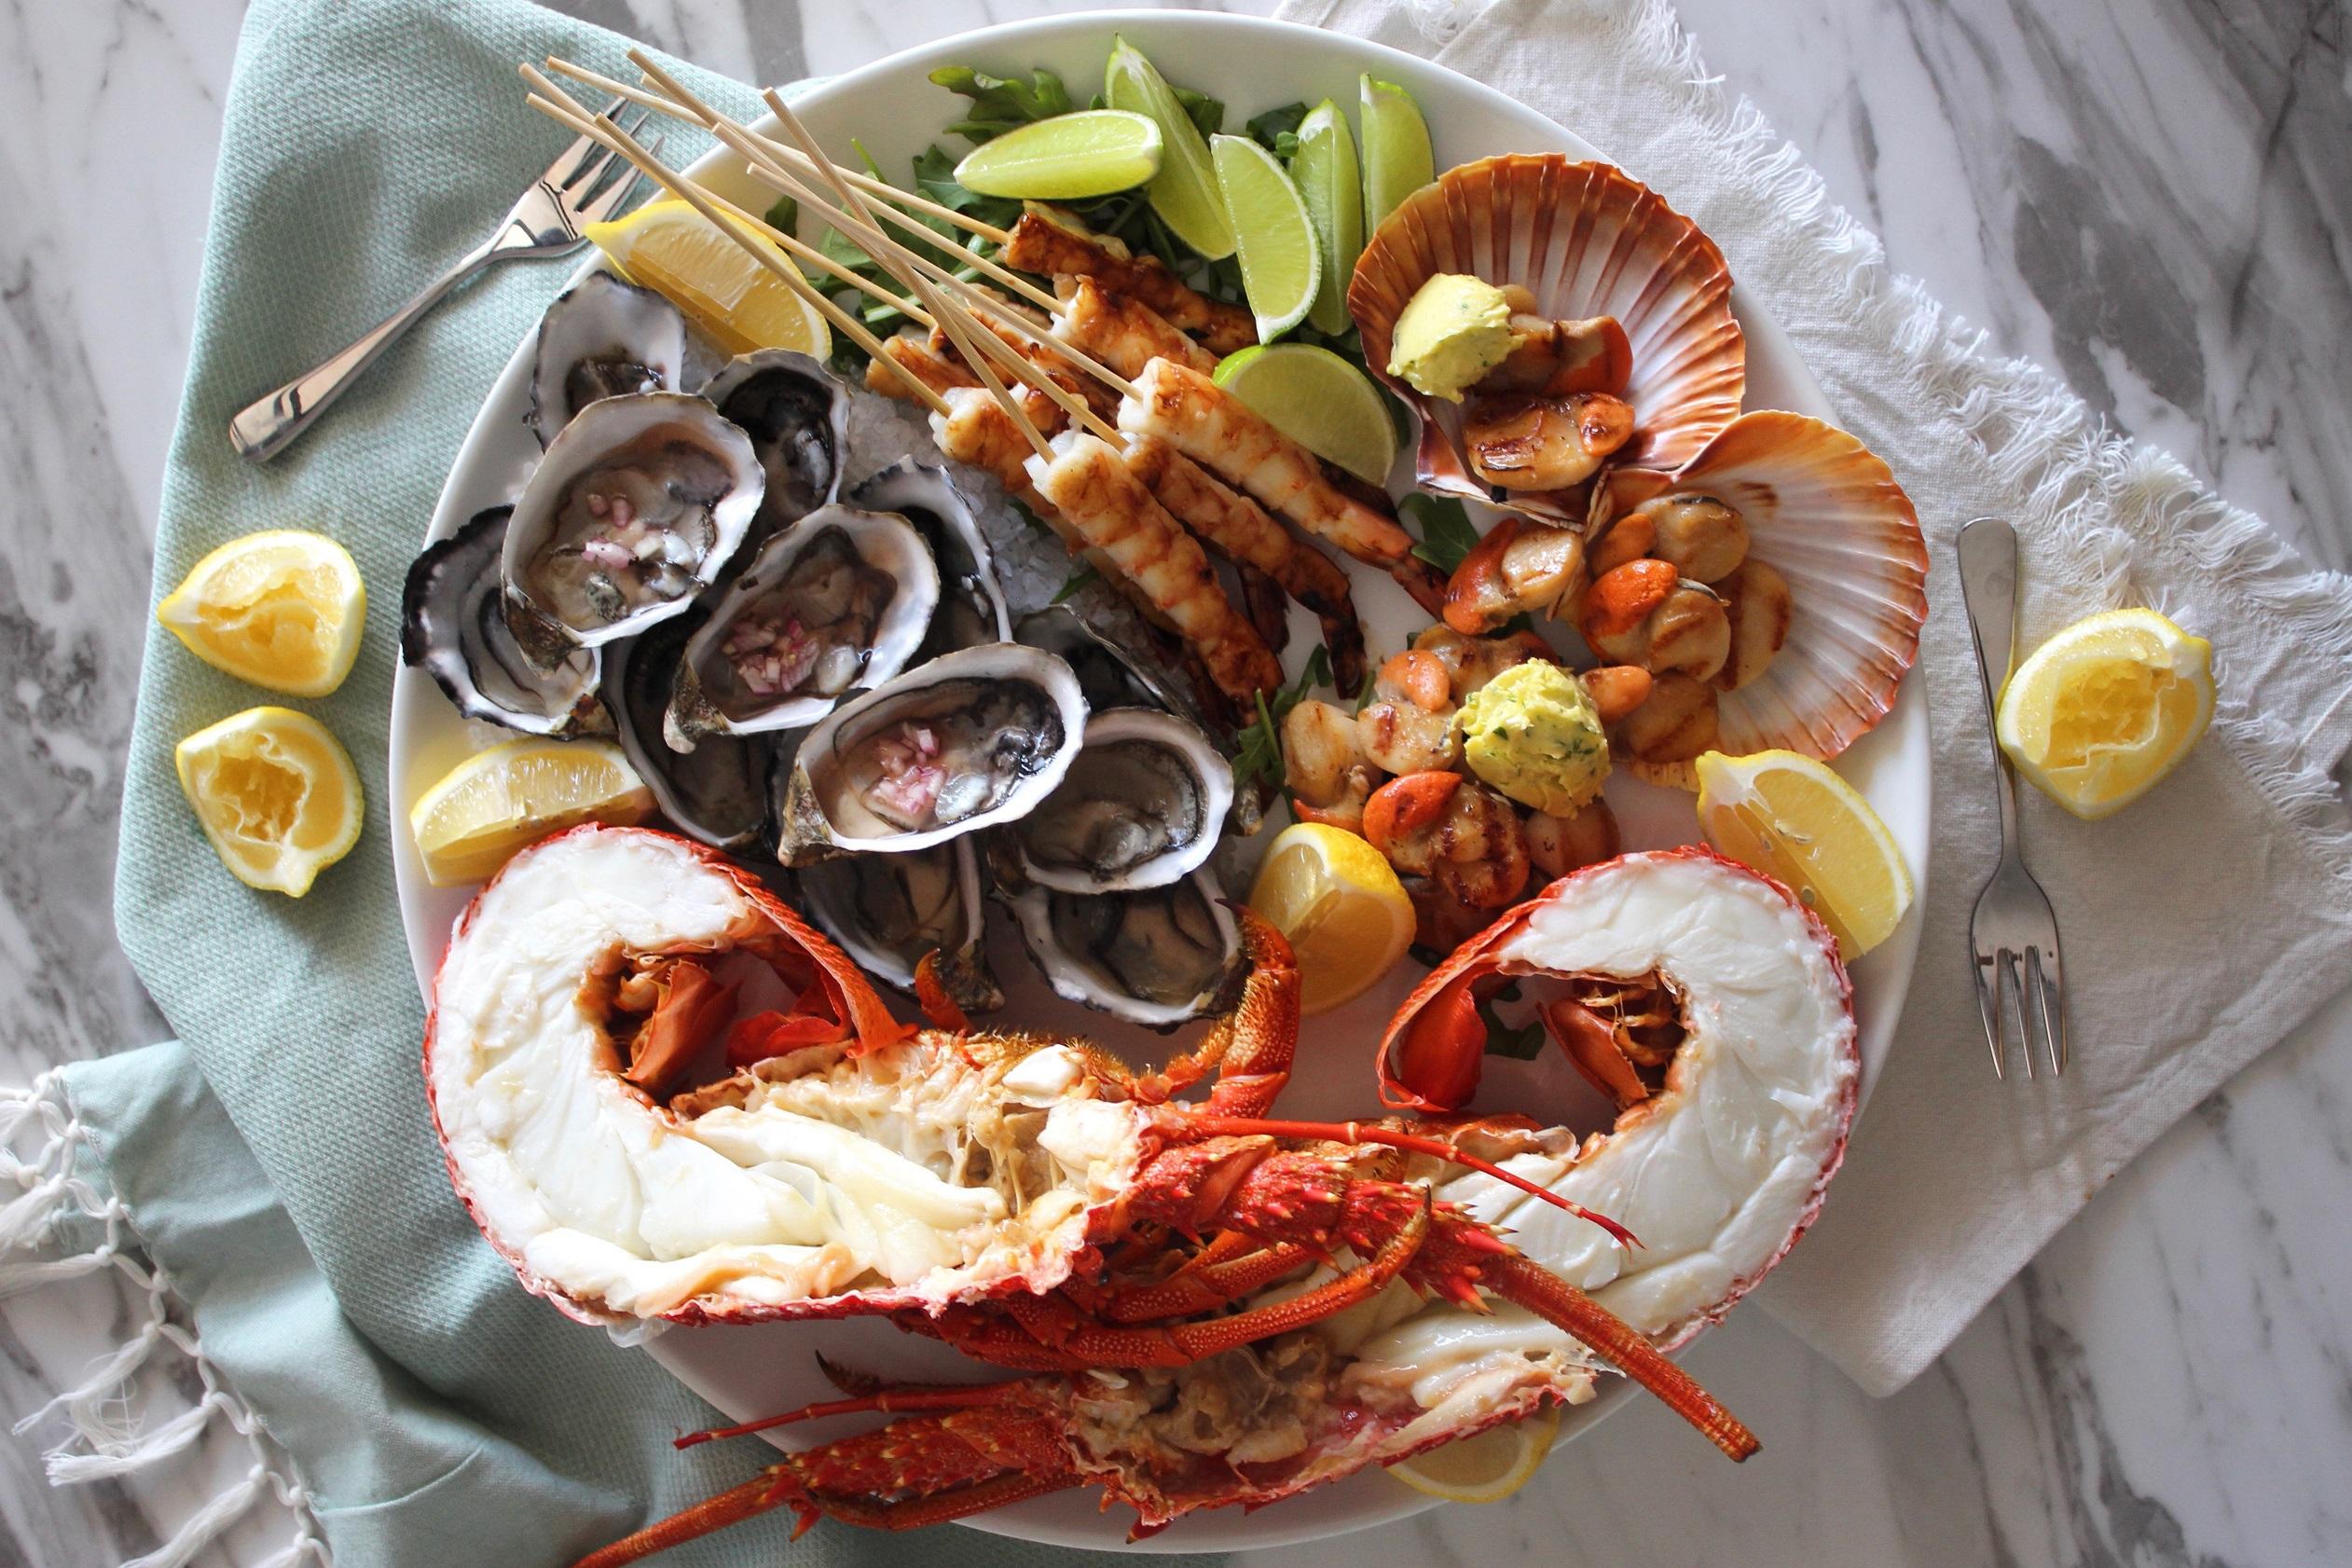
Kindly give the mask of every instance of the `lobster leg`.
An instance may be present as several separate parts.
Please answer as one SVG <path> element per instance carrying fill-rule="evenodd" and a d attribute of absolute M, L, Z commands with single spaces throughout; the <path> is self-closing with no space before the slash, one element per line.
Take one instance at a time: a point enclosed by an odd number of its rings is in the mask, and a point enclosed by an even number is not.
<path fill-rule="evenodd" d="M 1198 1314 L 1228 1304 L 1315 1259 L 1314 1249 L 1297 1243 L 1259 1247 L 1244 1236 L 1247 1250 L 1196 1266 L 1189 1265 L 1165 1280 L 1118 1286 L 1107 1291 L 1098 1314 L 1110 1323 L 1132 1324 Z"/>
<path fill-rule="evenodd" d="M 934 1412 L 951 1410 L 983 1408 L 1000 1401 L 1011 1382 L 971 1385 L 882 1389 L 871 1394 L 815 1403 L 752 1422 L 693 1433 L 678 1438 L 673 1445 L 681 1450 L 706 1442 L 750 1435 L 803 1421 L 851 1414 Z"/>
<path fill-rule="evenodd" d="M 1277 929 L 1246 906 L 1228 901 L 1239 923 L 1241 956 L 1249 974 L 1234 1010 L 1216 1022 L 1194 1051 L 1176 1057 L 1161 1072 L 1138 1077 L 1133 1084 L 1137 1098 L 1157 1104 L 1215 1072 L 1218 1075 L 1204 1108 L 1228 1116 L 1262 1115 L 1287 1083 L 1293 1061 L 1300 1017 L 1300 978 L 1289 944 Z"/>
<path fill-rule="evenodd" d="M 1586 1293 L 1514 1251 L 1492 1261 L 1485 1269 L 1481 1281 L 1501 1297 L 1537 1314 L 1599 1353 L 1699 1431 L 1734 1461 L 1744 1460 L 1761 1448 L 1754 1435 L 1697 1382 L 1654 1346 L 1647 1337 L 1595 1302 Z"/>
<path fill-rule="evenodd" d="M 776 1483 L 773 1472 L 763 1472 L 755 1478 L 606 1546 L 576 1561 L 571 1568 L 619 1568 L 768 1511 L 777 1501 L 772 1495 Z"/>
<path fill-rule="evenodd" d="M 1081 1484 L 1083 1478 L 1066 1465 L 1053 1469 L 1006 1471 L 985 1480 L 929 1495 L 884 1502 L 864 1496 L 786 1498 L 802 1515 L 795 1538 L 823 1516 L 863 1527 L 893 1531 L 909 1530 L 957 1520 Z"/>

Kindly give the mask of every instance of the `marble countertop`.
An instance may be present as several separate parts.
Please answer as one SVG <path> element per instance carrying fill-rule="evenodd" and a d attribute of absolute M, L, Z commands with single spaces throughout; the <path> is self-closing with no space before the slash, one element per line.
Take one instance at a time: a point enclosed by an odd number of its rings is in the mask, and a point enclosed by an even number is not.
<path fill-rule="evenodd" d="M 1874 1402 L 1757 1312 L 1738 1314 L 1693 1352 L 1692 1369 L 1776 1442 L 1744 1470 L 1724 1471 L 1659 1410 L 1638 1405 L 1506 1506 L 1436 1510 L 1387 1534 L 1259 1555 L 1283 1564 L 1552 1561 L 2206 1568 L 2352 1562 L 2343 1474 L 2352 1452 L 2352 1253 L 2343 1245 L 2342 1197 L 2352 1176 L 2352 1002 L 2343 998 L 2188 1117 L 2106 1189 L 1921 1380 Z M 1884 241 L 1893 264 L 1986 330 L 1991 351 L 2040 359 L 2127 432 L 2157 442 L 2327 565 L 2352 563 L 2352 172 L 2347 11 L 2335 0 L 2215 7 L 2186 0 L 2038 7 L 2005 0 L 1685 0 L 1682 12 L 1713 68 L 1754 100 Z M 158 1036 L 163 1027 L 113 942 L 107 887 L 162 460 L 176 403 L 240 0 L 10 0 L 0 76 L 17 114 L 0 166 L 0 481 L 13 499 L 0 513 L 0 701 L 25 741 L 0 750 L 0 1080 Z M 846 67 L 918 40 L 1058 7 L 1029 0 L 858 0 L 805 16 L 797 0 L 564 0 L 564 7 L 739 76 L 771 82 Z M 0 1562 L 95 1568 L 146 1552 L 213 1488 L 202 1468 L 151 1484 L 48 1489 L 31 1439 L 0 1440 Z M 0 1412 L 28 1411 L 112 1341 L 120 1308 L 100 1289 L 25 1297 L 0 1314 Z M 249 1563 L 281 1540 L 258 1518 L 199 1561 Z M 204 1459 L 222 1477 L 242 1469 L 226 1451 Z"/>

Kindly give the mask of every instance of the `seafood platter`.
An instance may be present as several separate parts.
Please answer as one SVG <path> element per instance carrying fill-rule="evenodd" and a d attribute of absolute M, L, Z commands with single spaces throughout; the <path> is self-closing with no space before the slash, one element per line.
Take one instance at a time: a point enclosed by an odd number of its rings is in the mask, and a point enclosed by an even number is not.
<path fill-rule="evenodd" d="M 1671 1358 L 1760 1281 L 1817 1215 L 1903 999 L 1928 810 L 1925 716 L 1903 687 L 1926 607 L 1918 516 L 1885 463 L 1838 429 L 1795 354 L 1696 223 L 1572 134 L 1475 83 L 1368 43 L 1212 13 L 1027 22 L 927 46 L 734 121 L 640 56 L 625 80 L 565 62 L 528 62 L 535 104 L 648 156 L 596 107 L 612 94 L 715 134 L 562 290 L 482 406 L 406 585 L 391 773 L 403 910 L 429 1013 L 423 1073 L 456 1193 L 525 1288 L 646 1350 L 745 1428 L 740 1487 L 584 1561 L 614 1565 L 768 1509 L 887 1529 L 955 1521 L 1045 1542 L 1147 1550 L 1266 1547 L 1395 1520 L 1455 1492 L 1409 1478 L 1446 1446 L 1523 1430 L 1577 1436 L 1625 1397 L 1657 1397 L 1733 1461 L 1765 1444 Z M 595 755 L 630 783 L 624 805 L 554 822 L 490 862 L 433 860 L 410 826 L 441 780 L 502 743 L 536 759 Z M 1799 874 L 1805 835 L 1728 785 L 1771 759 L 1830 777 L 1868 818 L 1905 897 L 1866 917 Z M 1294 310 L 1269 308 L 1287 264 L 1268 187 L 1313 220 Z M 1369 475 L 1338 459 L 1341 393 L 1374 410 Z M 753 329 L 750 279 L 806 339 Z"/>

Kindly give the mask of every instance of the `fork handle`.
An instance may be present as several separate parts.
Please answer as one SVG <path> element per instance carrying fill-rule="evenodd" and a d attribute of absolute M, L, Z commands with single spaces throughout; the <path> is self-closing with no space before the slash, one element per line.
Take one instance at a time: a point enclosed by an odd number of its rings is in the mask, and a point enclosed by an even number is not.
<path fill-rule="evenodd" d="M 493 241 L 474 250 L 392 314 L 343 350 L 242 409 L 229 421 L 228 439 L 241 455 L 256 463 L 268 461 L 296 439 L 420 319 L 457 285 L 485 265 L 498 248 Z"/>
<path fill-rule="evenodd" d="M 1997 737 L 1997 698 L 2013 665 L 2018 585 L 2016 533 L 2004 519 L 1983 517 L 1965 524 L 1959 532 L 1957 548 L 1963 595 L 1988 718 L 1988 736 L 1995 762 L 2003 856 L 2012 858 L 2018 853 L 2016 789 L 2014 770 Z"/>

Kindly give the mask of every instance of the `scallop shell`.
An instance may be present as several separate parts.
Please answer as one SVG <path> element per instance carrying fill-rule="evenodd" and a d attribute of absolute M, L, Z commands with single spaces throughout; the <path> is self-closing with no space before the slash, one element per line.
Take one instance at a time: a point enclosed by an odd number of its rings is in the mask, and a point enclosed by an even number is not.
<path fill-rule="evenodd" d="M 1461 406 L 1424 395 L 1387 373 L 1394 323 L 1421 285 L 1437 273 L 1471 274 L 1496 285 L 1519 283 L 1535 295 L 1541 314 L 1560 320 L 1612 315 L 1625 327 L 1632 351 L 1632 376 L 1626 393 L 1639 422 L 1619 461 L 1665 469 L 1686 461 L 1738 416 L 1744 387 L 1744 338 L 1730 309 L 1731 276 L 1720 249 L 1691 221 L 1615 166 L 1551 155 L 1503 155 L 1455 167 L 1406 199 L 1378 227 L 1358 261 L 1347 295 L 1369 365 L 1424 416 L 1416 466 L 1427 488 L 1486 502 L 1491 492 L 1467 471 L 1459 443 Z M 1510 509 L 1575 526 L 1585 522 L 1585 502 L 1573 492 L 1513 495 Z"/>
<path fill-rule="evenodd" d="M 1699 490 L 1741 510 L 1750 529 L 1750 557 L 1775 567 L 1788 581 L 1794 603 L 1788 640 L 1756 680 L 1720 697 L 1720 750 L 1735 755 L 1780 747 L 1825 760 L 1836 756 L 1886 717 L 1916 653 L 1927 609 L 1927 551 L 1915 508 L 1885 462 L 1848 433 L 1811 417 L 1764 410 L 1738 418 L 1677 473 L 1617 469 L 1609 479 L 1610 502 L 1616 511 L 1668 491 Z M 1671 764 L 1657 770 L 1660 782 L 1679 781 L 1688 768 Z"/>

